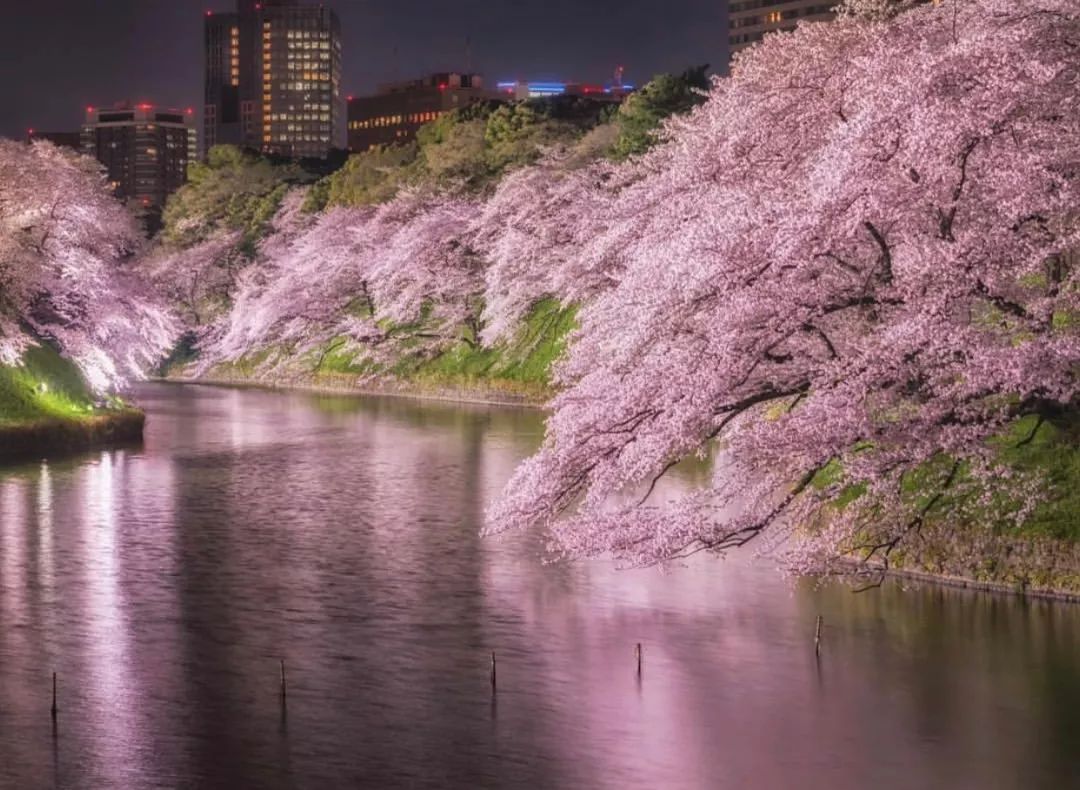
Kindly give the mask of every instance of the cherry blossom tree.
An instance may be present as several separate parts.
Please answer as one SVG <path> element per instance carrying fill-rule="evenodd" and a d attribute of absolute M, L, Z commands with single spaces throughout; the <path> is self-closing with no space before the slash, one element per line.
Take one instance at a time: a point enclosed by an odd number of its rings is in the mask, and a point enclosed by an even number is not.
<path fill-rule="evenodd" d="M 989 474 L 995 460 L 988 441 L 1019 415 L 1053 416 L 1078 404 L 1080 281 L 1065 255 L 1080 244 L 1076 211 L 1080 201 L 1080 7 L 1072 0 L 945 0 L 894 16 L 855 14 L 768 38 L 739 58 L 731 79 L 717 80 L 707 104 L 668 125 L 670 142 L 630 166 L 635 175 L 601 216 L 585 217 L 598 236 L 583 246 L 582 264 L 605 254 L 618 281 L 583 307 L 577 339 L 557 376 L 560 386 L 541 451 L 522 466 L 489 514 L 492 531 L 550 524 L 558 548 L 575 556 L 611 554 L 626 565 L 648 564 L 744 544 L 761 536 L 807 566 L 840 554 L 884 561 L 966 482 Z M 653 482 L 682 457 L 716 450 L 722 455 L 711 487 L 669 503 L 651 499 Z"/>
<path fill-rule="evenodd" d="M 581 168 L 567 168 L 571 152 L 555 152 L 534 167 L 524 168 L 506 176 L 485 204 L 478 218 L 476 244 L 486 260 L 485 280 L 484 341 L 490 344 L 510 336 L 533 305 L 543 298 L 554 297 L 568 303 L 588 298 L 611 284 L 611 273 L 599 264 L 591 265 L 585 249 L 593 239 L 605 233 L 611 220 L 606 216 L 615 201 L 614 166 L 600 162 Z"/>
<path fill-rule="evenodd" d="M 844 0 L 836 7 L 840 17 L 851 17 L 877 21 L 889 19 L 914 7 L 919 4 L 929 2 L 936 2 L 940 0 Z"/>
<path fill-rule="evenodd" d="M 143 266 L 157 289 L 177 310 L 185 324 L 192 328 L 209 325 L 214 313 L 231 308 L 231 299 L 244 259 L 238 248 L 241 238 L 240 232 L 215 234 L 207 240 L 185 249 L 172 249 L 164 248 L 156 250 L 143 262 Z"/>
<path fill-rule="evenodd" d="M 177 246 L 167 243 L 151 251 L 140 265 L 149 275 L 155 287 L 179 312 L 187 330 L 197 335 L 208 333 L 210 328 L 227 319 L 243 283 L 264 282 L 269 274 L 262 269 L 273 265 L 287 255 L 298 237 L 308 229 L 314 220 L 302 210 L 308 189 L 295 189 L 286 194 L 269 225 L 267 235 L 256 245 L 254 258 L 246 251 L 245 234 L 242 230 L 215 229 L 206 239 L 187 246 Z"/>
<path fill-rule="evenodd" d="M 162 307 L 131 261 L 141 242 L 132 217 L 107 191 L 98 163 L 43 142 L 28 146 L 0 139 L 0 363 L 15 364 L 27 347 L 43 341 L 51 342 L 80 367 L 91 386 L 101 390 L 142 374 L 168 345 L 175 329 L 172 315 Z"/>
<path fill-rule="evenodd" d="M 203 368 L 273 346 L 287 347 L 292 357 L 339 339 L 358 345 L 375 346 L 387 340 L 397 325 L 424 323 L 423 339 L 446 342 L 461 338 L 461 325 L 476 321 L 483 284 L 480 262 L 470 245 L 471 220 L 480 211 L 472 198 L 447 194 L 407 191 L 385 204 L 373 207 L 331 209 L 287 239 L 278 234 L 261 251 L 263 260 L 242 277 L 232 309 L 225 320 L 208 334 L 204 346 Z"/>

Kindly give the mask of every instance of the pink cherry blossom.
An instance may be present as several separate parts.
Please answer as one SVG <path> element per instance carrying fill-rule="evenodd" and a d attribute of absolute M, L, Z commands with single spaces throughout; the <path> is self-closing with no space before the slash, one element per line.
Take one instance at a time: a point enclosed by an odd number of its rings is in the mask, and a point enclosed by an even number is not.
<path fill-rule="evenodd" d="M 142 243 L 130 213 L 108 193 L 98 163 L 41 141 L 30 146 L 0 139 L 0 364 L 15 364 L 27 347 L 43 341 L 51 342 L 80 367 L 92 387 L 102 390 L 142 374 L 169 346 L 176 332 L 174 318 L 147 284 L 133 260 Z"/>
<path fill-rule="evenodd" d="M 659 562 L 701 550 L 722 550 L 762 536 L 806 565 L 843 551 L 880 558 L 920 525 L 929 502 L 913 503 L 900 494 L 905 476 L 949 456 L 985 468 L 991 461 L 986 441 L 1018 414 L 1052 414 L 1078 396 L 1077 270 L 1065 257 L 1080 244 L 1076 216 L 1080 155 L 1080 10 L 1071 0 L 954 0 L 915 8 L 887 22 L 851 17 L 769 38 L 740 58 L 730 79 L 718 80 L 706 105 L 668 125 L 672 141 L 631 166 L 630 184 L 595 222 L 599 232 L 569 261 L 589 260 L 605 249 L 619 282 L 583 307 L 576 342 L 558 372 L 560 386 L 542 450 L 522 466 L 490 513 L 491 530 L 550 524 L 558 547 L 573 555 L 613 554 L 628 565 Z M 655 504 L 646 496 L 650 482 L 681 457 L 715 449 L 722 455 L 712 487 L 671 504 Z M 866 507 L 835 511 L 825 527 L 813 528 L 820 507 L 852 485 L 864 486 Z M 843 470 L 840 481 L 821 487 L 810 483 L 830 462 Z M 947 462 L 931 483 L 947 491 L 961 475 Z M 629 233 L 610 218 L 636 218 Z"/>

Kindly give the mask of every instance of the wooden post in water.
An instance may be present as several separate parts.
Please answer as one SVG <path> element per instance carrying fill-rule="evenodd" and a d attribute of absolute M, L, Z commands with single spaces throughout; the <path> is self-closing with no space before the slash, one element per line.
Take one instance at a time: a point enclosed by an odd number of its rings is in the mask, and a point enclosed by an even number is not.
<path fill-rule="evenodd" d="M 490 673 L 490 680 L 491 686 L 493 693 L 496 689 L 496 655 L 493 650 L 491 654 Z"/>
<path fill-rule="evenodd" d="M 283 704 L 285 703 L 287 694 L 287 687 L 285 665 L 284 659 L 280 659 L 280 688 L 281 700 Z"/>
<path fill-rule="evenodd" d="M 641 642 L 637 643 L 635 648 L 636 664 L 636 671 L 639 678 L 642 673 L 642 647 Z"/>
<path fill-rule="evenodd" d="M 52 674 L 52 692 L 51 717 L 55 720 L 58 712 L 57 699 L 57 674 L 54 670 Z"/>
<path fill-rule="evenodd" d="M 817 616 L 814 642 L 815 650 L 815 655 L 820 656 L 820 650 L 821 632 L 823 621 L 823 617 L 820 615 Z"/>

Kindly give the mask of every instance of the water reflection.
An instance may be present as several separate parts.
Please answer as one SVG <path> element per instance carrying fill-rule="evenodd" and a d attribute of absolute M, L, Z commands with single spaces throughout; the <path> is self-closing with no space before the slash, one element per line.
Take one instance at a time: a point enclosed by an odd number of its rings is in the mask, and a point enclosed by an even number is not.
<path fill-rule="evenodd" d="M 0 787 L 315 787 L 862 788 L 1075 787 L 1080 768 L 1075 742 L 1080 706 L 1080 609 L 925 588 L 854 595 L 843 588 L 796 584 L 744 559 L 703 559 L 666 575 L 655 571 L 619 572 L 602 563 L 542 565 L 539 535 L 484 541 L 477 534 L 484 506 L 543 435 L 539 414 L 523 411 L 189 387 L 148 387 L 143 396 L 151 415 L 144 447 L 0 471 Z M 54 741 L 48 717 L 48 675 L 55 667 L 61 677 L 61 716 Z M 820 612 L 827 622 L 821 662 L 812 655 L 813 623 Z M 487 675 L 489 651 L 499 651 L 499 689 L 493 702 Z M 705 480 L 709 470 L 697 465 L 667 484 L 676 488 Z M 278 661 L 284 657 L 290 674 L 288 705 L 279 704 Z M 640 641 L 646 650 L 643 676 L 636 677 L 632 647 Z"/>

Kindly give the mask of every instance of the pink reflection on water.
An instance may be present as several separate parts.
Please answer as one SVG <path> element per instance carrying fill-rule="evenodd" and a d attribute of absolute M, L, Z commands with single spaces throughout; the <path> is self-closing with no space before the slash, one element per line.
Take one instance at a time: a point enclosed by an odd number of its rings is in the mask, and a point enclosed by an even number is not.
<path fill-rule="evenodd" d="M 37 518 L 38 522 L 37 537 L 37 569 L 39 582 L 47 590 L 55 590 L 55 565 L 53 553 L 54 526 L 53 511 L 53 499 L 54 495 L 52 475 L 48 463 L 43 461 L 40 468 L 37 491 Z"/>
<path fill-rule="evenodd" d="M 95 679 L 90 689 L 97 724 L 94 734 L 99 770 L 111 786 L 123 786 L 129 771 L 142 769 L 134 764 L 138 757 L 129 746 L 137 741 L 137 679 L 130 653 L 130 625 L 127 619 L 127 604 L 121 585 L 121 561 L 118 534 L 117 495 L 124 482 L 117 468 L 117 456 L 104 451 L 96 462 L 85 465 L 79 472 L 79 493 L 82 503 L 80 522 L 84 597 L 81 608 L 85 615 L 87 672 Z"/>
<path fill-rule="evenodd" d="M 6 615 L 25 611 L 26 593 L 25 535 L 30 509 L 28 501 L 30 494 L 29 486 L 23 478 L 13 477 L 4 480 L 0 489 L 0 506 L 2 506 L 2 543 L 3 549 L 2 564 L 2 578 L 0 584 L 6 605 L 3 610 Z"/>

